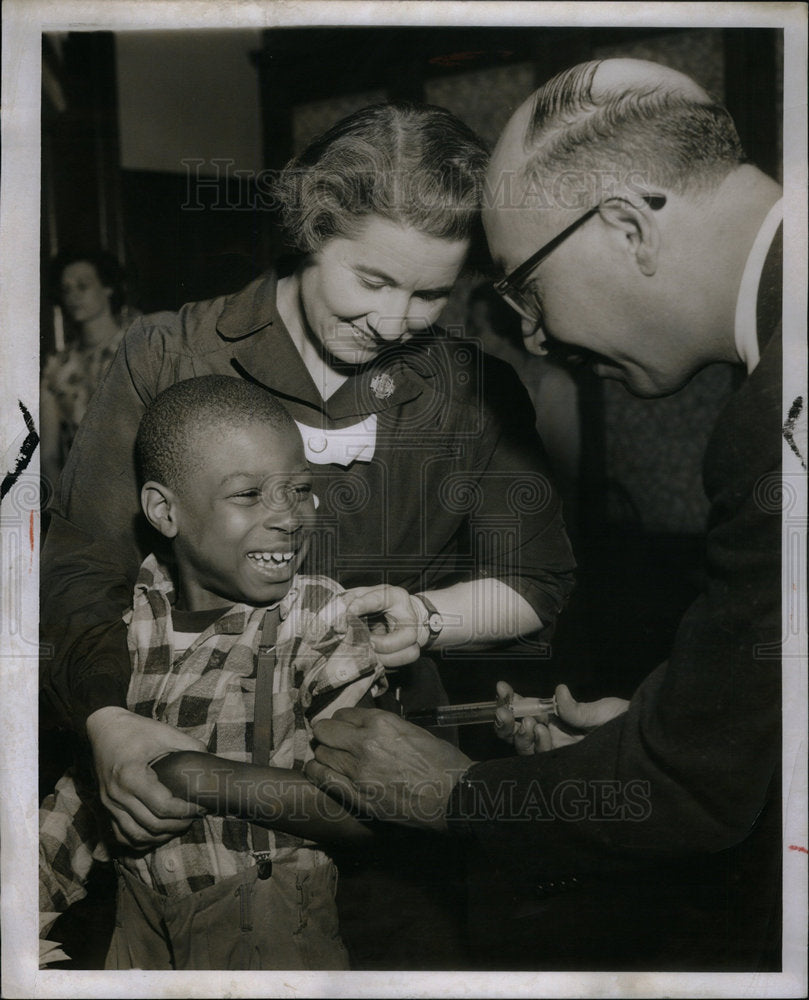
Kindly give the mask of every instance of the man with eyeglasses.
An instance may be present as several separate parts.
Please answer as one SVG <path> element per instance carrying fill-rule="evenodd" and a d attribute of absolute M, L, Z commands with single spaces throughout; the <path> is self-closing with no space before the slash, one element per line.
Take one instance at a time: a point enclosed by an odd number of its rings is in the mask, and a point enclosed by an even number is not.
<path fill-rule="evenodd" d="M 348 711 L 314 730 L 321 744 L 308 773 L 380 818 L 458 835 L 471 841 L 484 888 L 471 915 L 482 968 L 764 970 L 780 969 L 781 510 L 771 491 L 780 485 L 783 412 L 781 356 L 781 194 L 778 184 L 745 160 L 730 115 L 689 78 L 663 66 L 636 60 L 611 60 L 574 66 L 542 86 L 512 116 L 493 154 L 484 223 L 492 256 L 504 275 L 495 287 L 522 316 L 527 350 L 578 359 L 642 397 L 664 396 L 683 387 L 696 372 L 715 361 L 743 365 L 748 377 L 718 419 L 704 461 L 704 483 L 710 502 L 706 588 L 681 621 L 669 659 L 643 681 L 632 700 L 575 704 L 566 688 L 557 689 L 557 715 L 515 722 L 505 708 L 498 710 L 500 734 L 516 743 L 518 757 L 477 762 L 390 715 Z"/>

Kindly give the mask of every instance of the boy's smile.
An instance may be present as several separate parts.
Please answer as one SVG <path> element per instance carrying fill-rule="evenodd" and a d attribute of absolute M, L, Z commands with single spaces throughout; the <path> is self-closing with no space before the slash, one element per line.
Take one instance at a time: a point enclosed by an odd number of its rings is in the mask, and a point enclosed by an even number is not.
<path fill-rule="evenodd" d="M 283 599 L 306 554 L 314 516 L 311 476 L 297 430 L 292 426 L 277 428 L 257 422 L 238 427 L 225 426 L 198 436 L 192 445 L 199 456 L 192 456 L 187 480 L 175 497 L 176 533 L 173 546 L 178 566 L 180 589 L 178 605 L 189 610 L 214 609 L 229 601 L 262 606 Z"/>

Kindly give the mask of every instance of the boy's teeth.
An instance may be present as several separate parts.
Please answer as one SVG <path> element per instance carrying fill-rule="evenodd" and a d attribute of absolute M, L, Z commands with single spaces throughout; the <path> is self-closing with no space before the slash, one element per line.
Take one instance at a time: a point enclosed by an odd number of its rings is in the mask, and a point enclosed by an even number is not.
<path fill-rule="evenodd" d="M 294 556 L 293 552 L 280 553 L 272 552 L 260 552 L 256 553 L 250 553 L 250 557 L 259 561 L 270 562 L 277 564 L 282 564 L 291 561 Z"/>

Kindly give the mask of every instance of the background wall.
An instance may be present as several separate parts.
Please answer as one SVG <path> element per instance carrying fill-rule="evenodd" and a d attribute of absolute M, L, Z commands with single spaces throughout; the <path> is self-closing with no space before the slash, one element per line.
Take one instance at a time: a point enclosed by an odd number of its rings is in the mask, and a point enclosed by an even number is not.
<path fill-rule="evenodd" d="M 115 37 L 121 169 L 186 173 L 182 161 L 190 157 L 204 162 L 198 169 L 205 175 L 216 175 L 213 159 L 230 159 L 234 170 L 258 172 L 264 166 L 256 73 L 249 56 L 261 46 L 260 30 L 212 31 L 120 32 Z"/>

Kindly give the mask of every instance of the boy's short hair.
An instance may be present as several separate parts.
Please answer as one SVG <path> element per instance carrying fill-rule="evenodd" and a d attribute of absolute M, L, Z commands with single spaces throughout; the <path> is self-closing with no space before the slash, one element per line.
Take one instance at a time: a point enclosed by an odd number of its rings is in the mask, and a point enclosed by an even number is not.
<path fill-rule="evenodd" d="M 234 376 L 207 375 L 178 382 L 159 394 L 148 406 L 140 422 L 135 444 L 136 459 L 141 482 L 153 480 L 181 492 L 190 474 L 205 464 L 202 445 L 212 432 L 225 427 L 241 427 L 258 422 L 280 431 L 289 430 L 297 434 L 294 422 L 285 409 L 265 388 Z"/>

